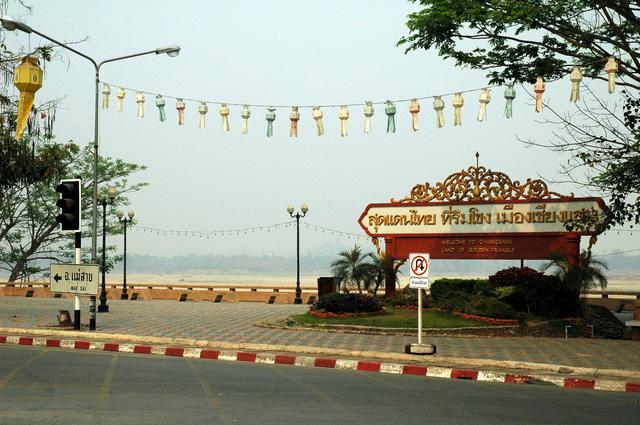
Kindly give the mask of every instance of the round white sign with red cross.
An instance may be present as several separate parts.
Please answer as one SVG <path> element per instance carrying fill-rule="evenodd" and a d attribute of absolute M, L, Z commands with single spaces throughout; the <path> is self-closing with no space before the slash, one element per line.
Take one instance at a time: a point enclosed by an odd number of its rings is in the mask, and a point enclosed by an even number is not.
<path fill-rule="evenodd" d="M 419 278 L 428 278 L 429 274 L 429 261 L 430 255 L 427 253 L 413 253 L 409 255 L 410 269 L 410 277 Z"/>

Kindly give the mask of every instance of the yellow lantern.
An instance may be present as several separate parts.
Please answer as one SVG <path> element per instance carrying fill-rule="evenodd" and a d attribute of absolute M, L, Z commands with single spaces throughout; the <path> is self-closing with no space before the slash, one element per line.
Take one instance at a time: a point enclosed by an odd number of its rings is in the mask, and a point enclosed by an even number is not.
<path fill-rule="evenodd" d="M 14 84 L 20 92 L 17 118 L 16 133 L 17 140 L 22 137 L 35 97 L 35 92 L 42 87 L 43 76 L 43 72 L 39 65 L 39 61 L 37 57 L 33 56 L 25 56 L 22 60 L 21 64 L 14 69 Z"/>

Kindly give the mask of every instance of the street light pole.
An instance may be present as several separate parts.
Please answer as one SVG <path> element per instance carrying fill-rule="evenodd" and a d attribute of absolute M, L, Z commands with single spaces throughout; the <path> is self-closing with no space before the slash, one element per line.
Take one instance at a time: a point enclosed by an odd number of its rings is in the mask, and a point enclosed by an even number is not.
<path fill-rule="evenodd" d="M 117 189 L 111 185 L 108 190 L 108 197 L 102 198 L 101 202 L 103 209 L 102 238 L 102 262 L 101 266 L 102 278 L 102 285 L 100 297 L 100 303 L 98 306 L 98 312 L 109 312 L 109 307 L 107 304 L 106 279 L 105 280 L 106 266 L 106 208 L 108 203 L 112 205 L 117 193 Z"/>
<path fill-rule="evenodd" d="M 302 304 L 301 292 L 300 281 L 300 241 L 299 222 L 300 218 L 305 216 L 309 209 L 306 203 L 301 206 L 302 215 L 298 212 L 294 213 L 294 207 L 291 205 L 288 206 L 287 211 L 291 217 L 296 219 L 296 228 L 297 236 L 296 240 L 297 242 L 296 246 L 297 270 L 296 289 L 295 294 L 294 304 Z"/>
<path fill-rule="evenodd" d="M 125 300 L 128 299 L 127 286 L 126 276 L 127 274 L 126 268 L 127 260 L 127 223 L 131 223 L 135 214 L 133 210 L 128 211 L 128 218 L 124 217 L 124 213 L 119 209 L 116 213 L 119 220 L 123 223 L 124 227 L 124 247 L 123 270 L 123 288 L 121 296 L 121 300 Z"/>
<path fill-rule="evenodd" d="M 94 151 L 93 184 L 92 225 L 91 235 L 92 239 L 91 261 L 95 264 L 97 261 L 97 226 L 98 184 L 98 160 L 99 134 L 98 130 L 99 126 L 99 85 L 100 79 L 99 74 L 101 66 L 108 63 L 150 54 L 166 54 L 170 57 L 174 57 L 178 55 L 180 51 L 180 47 L 176 45 L 167 46 L 147 51 L 114 58 L 105 60 L 99 63 L 87 55 L 32 28 L 26 24 L 15 20 L 7 16 L 3 16 L 0 20 L 3 27 L 10 31 L 19 30 L 28 34 L 34 33 L 50 41 L 55 44 L 76 54 L 90 61 L 94 67 L 95 71 L 95 93 L 94 116 Z"/>

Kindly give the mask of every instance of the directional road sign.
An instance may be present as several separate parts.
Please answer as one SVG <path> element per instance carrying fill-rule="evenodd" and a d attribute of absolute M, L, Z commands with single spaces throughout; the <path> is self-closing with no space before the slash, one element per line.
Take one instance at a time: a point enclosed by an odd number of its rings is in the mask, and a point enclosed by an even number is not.
<path fill-rule="evenodd" d="M 97 295 L 99 283 L 99 265 L 95 264 L 66 264 L 52 263 L 50 266 L 50 287 L 52 292 L 72 293 L 78 295 Z"/>

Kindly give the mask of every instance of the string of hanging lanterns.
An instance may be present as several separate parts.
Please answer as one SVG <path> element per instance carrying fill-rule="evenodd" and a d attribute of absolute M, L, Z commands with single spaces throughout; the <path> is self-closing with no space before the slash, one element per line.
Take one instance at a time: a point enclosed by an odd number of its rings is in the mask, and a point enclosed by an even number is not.
<path fill-rule="evenodd" d="M 421 111 L 420 101 L 433 99 L 432 106 L 436 116 L 436 128 L 445 127 L 445 111 L 446 104 L 443 98 L 452 96 L 453 118 L 453 126 L 462 126 L 462 109 L 465 104 L 463 94 L 479 92 L 477 122 L 486 121 L 488 105 L 491 101 L 491 90 L 502 86 L 488 86 L 442 94 L 402 99 L 379 101 L 368 100 L 363 103 L 300 105 L 278 105 L 226 102 L 165 95 L 149 92 L 102 81 L 103 109 L 108 109 L 111 85 L 118 86 L 116 112 L 122 112 L 126 91 L 135 92 L 135 101 L 137 105 L 137 117 L 144 118 L 145 95 L 153 96 L 159 112 L 159 121 L 166 121 L 166 99 L 174 99 L 178 125 L 184 125 L 187 102 L 198 103 L 198 128 L 206 128 L 206 115 L 209 111 L 209 105 L 218 105 L 223 131 L 230 132 L 230 106 L 241 107 L 240 116 L 242 120 L 241 129 L 242 134 L 248 133 L 251 108 L 265 108 L 266 132 L 267 137 L 272 137 L 278 109 L 290 108 L 289 118 L 290 122 L 289 137 L 298 138 L 298 123 L 302 118 L 301 109 L 311 109 L 311 116 L 316 124 L 316 132 L 318 136 L 324 135 L 323 108 L 338 108 L 337 117 L 340 123 L 340 137 L 348 137 L 348 121 L 351 116 L 349 108 L 363 106 L 364 126 L 364 133 L 370 133 L 372 129 L 372 121 L 375 111 L 374 105 L 384 105 L 384 113 L 387 117 L 386 133 L 396 133 L 396 104 L 409 103 L 408 111 L 411 115 L 411 130 L 419 131 L 419 115 Z M 570 102 L 577 102 L 580 98 L 580 85 L 583 75 L 579 66 L 574 66 L 569 76 L 571 84 Z M 613 57 L 609 57 L 603 70 L 608 76 L 608 93 L 614 93 L 619 63 Z M 505 105 L 503 116 L 508 119 L 513 117 L 513 103 L 517 93 L 513 84 L 506 84 L 504 92 Z M 541 112 L 543 108 L 543 95 L 546 89 L 543 76 L 538 76 L 533 86 L 535 94 L 535 112 Z"/>

